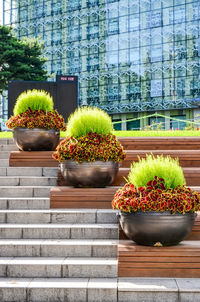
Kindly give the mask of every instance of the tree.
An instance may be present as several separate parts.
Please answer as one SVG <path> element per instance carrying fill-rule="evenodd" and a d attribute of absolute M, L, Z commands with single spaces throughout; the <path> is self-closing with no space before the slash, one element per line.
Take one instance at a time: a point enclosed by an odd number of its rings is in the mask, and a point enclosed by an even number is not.
<path fill-rule="evenodd" d="M 47 60 L 41 56 L 44 49 L 44 44 L 37 39 L 33 38 L 33 39 L 26 38 L 21 40 L 16 37 L 12 32 L 12 28 L 5 26 L 0 26 L 0 93 L 7 88 L 8 80 L 25 80 L 44 81 L 48 78 L 48 74 L 46 70 L 44 70 L 44 64 Z"/>

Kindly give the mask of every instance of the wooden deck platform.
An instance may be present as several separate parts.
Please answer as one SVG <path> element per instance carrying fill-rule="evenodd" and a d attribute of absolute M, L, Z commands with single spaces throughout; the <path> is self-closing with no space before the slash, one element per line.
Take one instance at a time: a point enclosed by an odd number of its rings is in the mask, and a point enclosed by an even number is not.
<path fill-rule="evenodd" d="M 118 277 L 148 277 L 191 278 L 200 278 L 200 241 L 184 241 L 177 246 L 163 247 L 152 247 L 136 245 L 134 242 L 128 240 L 124 240 L 119 242 L 118 249 Z"/>

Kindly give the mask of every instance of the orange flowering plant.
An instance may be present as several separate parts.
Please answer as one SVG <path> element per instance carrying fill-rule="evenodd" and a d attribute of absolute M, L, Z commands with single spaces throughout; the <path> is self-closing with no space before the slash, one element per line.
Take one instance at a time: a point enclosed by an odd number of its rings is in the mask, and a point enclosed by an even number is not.
<path fill-rule="evenodd" d="M 79 163 L 84 161 L 88 161 L 93 162 L 96 160 L 100 160 L 107 161 L 112 159 L 115 162 L 119 162 L 125 158 L 125 153 L 122 146 L 117 139 L 115 135 L 111 134 L 101 134 L 93 133 L 89 132 L 88 134 L 80 137 L 68 137 L 63 140 L 57 147 L 56 151 L 54 152 L 53 157 L 60 162 L 68 159 L 72 159 Z"/>
<path fill-rule="evenodd" d="M 117 209 L 123 212 L 150 211 L 154 211 L 159 212 L 168 211 L 173 214 L 177 212 L 184 214 L 188 212 L 194 212 L 200 210 L 200 194 L 192 190 L 184 185 L 180 185 L 174 188 L 166 188 L 164 183 L 164 179 L 155 176 L 153 180 L 149 181 L 146 186 L 142 186 L 138 188 L 130 182 L 128 183 L 122 188 L 118 190 L 113 199 L 112 204 L 113 209 Z"/>

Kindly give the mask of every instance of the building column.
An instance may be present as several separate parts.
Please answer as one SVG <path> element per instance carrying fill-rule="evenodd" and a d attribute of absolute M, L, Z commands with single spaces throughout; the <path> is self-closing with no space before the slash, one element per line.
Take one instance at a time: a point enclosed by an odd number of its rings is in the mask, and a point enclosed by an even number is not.
<path fill-rule="evenodd" d="M 122 131 L 126 131 L 127 129 L 127 123 L 125 122 L 127 118 L 126 119 L 126 114 L 122 114 L 121 116 L 122 126 Z"/>
<path fill-rule="evenodd" d="M 165 130 L 170 130 L 170 119 L 169 118 L 165 118 Z M 170 111 L 165 111 L 165 115 L 166 117 L 170 117 Z"/>
<path fill-rule="evenodd" d="M 195 125 L 195 126 L 199 128 L 200 128 L 200 124 L 199 126 L 200 122 L 200 108 L 196 108 L 195 110 L 194 108 L 193 115 L 194 122 L 196 122 L 199 124 Z"/>

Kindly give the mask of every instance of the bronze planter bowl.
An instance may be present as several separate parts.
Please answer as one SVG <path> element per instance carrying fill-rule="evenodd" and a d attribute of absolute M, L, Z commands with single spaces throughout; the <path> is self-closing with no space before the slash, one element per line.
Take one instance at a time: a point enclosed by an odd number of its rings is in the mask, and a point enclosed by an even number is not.
<path fill-rule="evenodd" d="M 110 185 L 114 180 L 118 172 L 119 167 L 118 164 L 111 160 L 106 162 L 98 160 L 94 162 L 86 162 L 78 163 L 72 160 L 66 160 L 60 163 L 61 173 L 65 180 L 66 180 L 67 184 L 76 187 L 104 187 Z"/>
<path fill-rule="evenodd" d="M 55 150 L 60 140 L 60 131 L 59 131 L 55 129 L 50 129 L 36 128 L 30 129 L 28 128 L 18 127 L 13 129 L 13 137 L 16 144 L 19 149 L 23 151 L 51 151 Z"/>
<path fill-rule="evenodd" d="M 169 211 L 162 212 L 148 211 L 145 212 L 139 211 L 137 212 L 128 213 L 124 212 L 120 212 L 119 217 L 120 223 L 123 230 L 127 237 L 135 242 L 140 245 L 153 246 L 165 246 L 176 245 L 183 240 L 189 235 L 192 230 L 195 221 L 196 213 L 189 212 L 185 214 L 176 213 L 172 215 Z"/>

